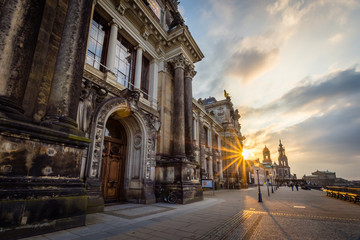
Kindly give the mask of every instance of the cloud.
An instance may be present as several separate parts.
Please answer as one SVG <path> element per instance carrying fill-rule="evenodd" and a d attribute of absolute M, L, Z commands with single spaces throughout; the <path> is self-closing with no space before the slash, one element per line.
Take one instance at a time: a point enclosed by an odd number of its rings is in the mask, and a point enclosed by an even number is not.
<path fill-rule="evenodd" d="M 270 69 L 276 64 L 279 53 L 279 49 L 275 48 L 268 51 L 260 51 L 257 49 L 245 49 L 234 54 L 229 60 L 229 67 L 227 71 L 227 76 L 239 78 L 245 83 L 246 83 L 259 76 L 263 74 Z"/>
<path fill-rule="evenodd" d="M 344 39 L 344 35 L 340 33 L 339 33 L 337 34 L 336 34 L 329 38 L 328 40 L 330 43 L 330 44 L 334 45 L 338 44 Z"/>
<path fill-rule="evenodd" d="M 308 78 L 304 81 L 299 86 L 295 87 L 281 97 L 262 107 L 257 109 L 253 109 L 245 108 L 247 114 L 256 114 L 260 113 L 267 114 L 276 112 L 280 112 L 283 114 L 290 114 L 304 112 L 312 112 L 312 110 L 318 110 L 322 112 L 334 105 L 340 106 L 348 101 L 350 96 L 359 94 L 360 85 L 360 73 L 354 68 L 349 68 L 351 69 L 341 70 L 329 74 L 317 80 L 311 80 Z"/>
<path fill-rule="evenodd" d="M 232 34 L 233 31 L 231 27 L 235 19 L 235 14 L 237 9 L 240 9 L 235 6 L 237 1 L 227 1 L 209 0 L 209 4 L 212 10 L 203 11 L 202 17 L 212 26 L 208 30 L 208 34 L 213 37 L 224 37 L 225 35 Z"/>
<path fill-rule="evenodd" d="M 261 153 L 264 143 L 272 150 L 273 160 L 277 159 L 277 145 L 280 138 L 288 149 L 287 153 L 292 169 L 301 176 L 317 169 L 336 171 L 338 175 L 353 179 L 360 176 L 357 171 L 360 167 L 360 151 L 358 145 L 360 141 L 360 113 L 358 104 L 360 100 L 360 72 L 354 67 L 326 75 L 319 79 L 306 81 L 300 86 L 294 88 L 280 98 L 258 109 L 246 107 L 240 108 L 240 112 L 243 117 L 242 126 L 248 131 L 243 133 L 247 139 L 245 143 L 248 148 L 253 148 L 257 156 L 261 158 Z M 344 168 L 345 165 L 353 167 Z M 263 126 L 259 128 L 255 126 Z"/>
<path fill-rule="evenodd" d="M 287 0 L 279 0 L 274 3 L 275 4 L 270 5 L 267 7 L 267 11 L 272 15 L 280 14 L 283 26 L 287 27 L 291 27 L 297 25 L 302 19 L 310 10 L 312 8 L 313 4 L 306 4 L 302 1 L 292 1 L 291 3 Z"/>

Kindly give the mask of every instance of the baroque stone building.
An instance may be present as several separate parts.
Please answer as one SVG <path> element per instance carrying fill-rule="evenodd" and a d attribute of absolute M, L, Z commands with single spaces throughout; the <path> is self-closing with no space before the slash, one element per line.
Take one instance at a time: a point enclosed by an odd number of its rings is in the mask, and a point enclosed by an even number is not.
<path fill-rule="evenodd" d="M 241 135 L 239 120 L 240 116 L 237 109 L 235 110 L 228 94 L 225 94 L 225 99 L 217 101 L 213 96 L 205 99 L 193 100 L 194 141 L 195 159 L 200 166 L 200 179 L 214 179 L 216 189 L 225 188 L 235 188 L 246 187 L 247 183 L 243 178 L 246 179 L 245 174 L 245 163 L 242 157 L 242 150 L 244 137 Z"/>
<path fill-rule="evenodd" d="M 161 200 L 160 187 L 176 192 L 177 202 L 183 204 L 202 199 L 199 171 L 192 144 L 193 138 L 192 79 L 195 75 L 194 64 L 204 57 L 185 24 L 177 8 L 177 0 L 112 0 L 46 1 L 42 0 L 16 1 L 0 1 L 0 62 L 2 67 L 0 71 L 0 183 L 0 216 L 1 230 L 0 235 L 9 239 L 29 235 L 36 227 L 36 234 L 83 225 L 87 212 L 103 211 L 104 203 L 124 201 L 142 203 L 152 203 Z"/>
<path fill-rule="evenodd" d="M 314 172 L 313 171 L 312 175 L 303 176 L 303 180 L 309 185 L 322 187 L 331 186 L 335 185 L 337 178 L 336 179 L 336 174 L 335 172 L 331 172 L 327 170 L 325 171 L 320 171 L 318 170 Z"/>
<path fill-rule="evenodd" d="M 273 174 L 275 174 L 275 179 L 277 183 L 282 184 L 289 183 L 294 180 L 296 180 L 296 174 L 292 175 L 290 171 L 290 167 L 288 163 L 288 159 L 285 153 L 285 149 L 283 145 L 279 139 L 279 146 L 278 150 L 279 154 L 278 161 L 278 165 L 274 160 L 274 163 L 271 159 L 270 151 L 266 146 L 263 150 L 263 159 L 264 159 L 262 164 L 265 168 L 270 169 L 274 169 L 272 173 Z"/>

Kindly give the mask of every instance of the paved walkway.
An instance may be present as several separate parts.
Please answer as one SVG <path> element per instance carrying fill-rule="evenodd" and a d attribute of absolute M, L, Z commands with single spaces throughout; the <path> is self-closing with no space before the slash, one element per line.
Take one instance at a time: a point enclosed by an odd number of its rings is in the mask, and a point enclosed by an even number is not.
<path fill-rule="evenodd" d="M 216 191 L 214 196 L 211 191 L 204 193 L 204 201 L 186 205 L 175 205 L 160 203 L 151 205 L 125 204 L 106 207 L 104 213 L 88 214 L 86 226 L 33 237 L 25 239 L 68 239 L 85 240 L 98 239 L 126 239 L 130 240 L 141 239 L 169 239 L 173 240 L 202 239 L 206 240 L 217 239 L 325 239 L 360 239 L 360 205 L 328 197 L 322 192 L 314 190 L 308 191 L 304 190 L 294 191 L 284 186 L 268 197 L 266 188 L 262 186 L 263 203 L 257 203 L 257 188 L 238 190 L 228 190 Z"/>

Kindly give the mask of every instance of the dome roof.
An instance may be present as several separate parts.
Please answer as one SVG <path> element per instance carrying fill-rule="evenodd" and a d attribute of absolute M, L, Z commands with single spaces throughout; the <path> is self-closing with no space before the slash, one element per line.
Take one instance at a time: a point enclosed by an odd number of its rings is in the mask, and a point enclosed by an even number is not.
<path fill-rule="evenodd" d="M 268 152 L 270 152 L 268 148 L 267 149 L 266 144 L 264 150 L 263 148 L 263 153 Z"/>

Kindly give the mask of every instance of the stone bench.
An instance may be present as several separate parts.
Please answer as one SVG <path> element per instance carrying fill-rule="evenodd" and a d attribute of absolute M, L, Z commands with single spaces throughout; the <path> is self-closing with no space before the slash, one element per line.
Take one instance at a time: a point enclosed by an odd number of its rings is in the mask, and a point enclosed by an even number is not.
<path fill-rule="evenodd" d="M 360 202 L 360 195 L 358 194 L 346 192 L 337 191 L 333 190 L 326 189 L 322 190 L 327 193 L 327 197 L 328 196 L 336 198 L 343 200 L 349 200 L 351 202 L 353 201 L 355 203 Z"/>

